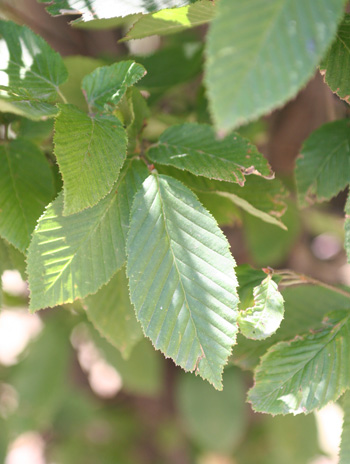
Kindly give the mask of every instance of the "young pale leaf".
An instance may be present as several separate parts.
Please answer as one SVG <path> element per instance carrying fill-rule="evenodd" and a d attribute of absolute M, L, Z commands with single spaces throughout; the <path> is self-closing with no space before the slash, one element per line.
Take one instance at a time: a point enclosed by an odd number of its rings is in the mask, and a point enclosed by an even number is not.
<path fill-rule="evenodd" d="M 141 79 L 146 73 L 144 67 L 132 61 L 122 61 L 109 66 L 99 67 L 90 74 L 84 77 L 82 84 L 82 89 L 87 101 L 90 112 L 101 111 L 107 111 L 112 112 L 123 96 L 128 88 Z"/>
<path fill-rule="evenodd" d="M 221 374 L 235 340 L 237 328 L 236 320 L 237 316 L 236 308 L 238 300 L 236 289 L 237 283 L 234 270 L 235 262 L 229 251 L 229 245 L 212 216 L 205 210 L 191 191 L 175 179 L 155 173 L 147 178 L 142 187 L 136 195 L 132 208 L 130 228 L 127 244 L 127 274 L 129 278 L 130 296 L 146 336 L 150 338 L 155 346 L 187 371 L 194 371 L 214 385 L 218 389 L 222 389 Z"/>
<path fill-rule="evenodd" d="M 186 171 L 181 172 L 180 170 L 170 167 L 158 166 L 157 170 L 175 177 L 197 192 L 207 193 L 211 192 L 230 200 L 235 205 L 266 222 L 273 224 L 283 229 L 286 228 L 279 218 L 284 214 L 286 208 L 285 199 L 287 192 L 280 180 L 276 179 L 268 180 L 260 176 L 249 176 L 247 177 L 243 188 L 236 184 L 229 182 L 210 180 L 200 176 L 196 176 Z"/>
<path fill-rule="evenodd" d="M 215 4 L 209 0 L 200 0 L 192 5 L 188 5 L 180 8 L 163 10 L 143 16 L 139 19 L 135 23 L 122 41 L 134 39 L 138 39 L 154 35 L 167 35 L 183 31 L 187 29 L 205 24 L 212 20 L 215 15 Z"/>
<path fill-rule="evenodd" d="M 350 299 L 339 293 L 320 286 L 308 285 L 286 287 L 282 293 L 284 300 L 285 311 L 284 318 L 278 331 L 268 339 L 261 341 L 252 340 L 245 338 L 242 334 L 238 334 L 237 339 L 237 344 L 234 349 L 231 357 L 231 361 L 243 369 L 247 369 L 252 370 L 259 364 L 261 356 L 265 354 L 267 350 L 278 342 L 285 340 L 289 341 L 299 334 L 304 333 L 309 330 L 318 330 L 322 328 L 322 321 L 326 314 L 333 310 L 341 308 L 350 310 Z M 239 296 L 243 305 L 247 299 L 244 287 L 244 282 L 241 277 L 241 266 L 237 268 L 237 274 L 239 282 Z"/>
<path fill-rule="evenodd" d="M 332 122 L 324 125 L 312 133 L 305 142 L 301 150 L 301 154 L 297 161 L 295 174 L 298 193 L 298 197 L 300 204 L 305 206 L 314 201 L 322 201 L 331 199 L 347 186 L 350 182 L 350 121 L 346 119 Z"/>
<path fill-rule="evenodd" d="M 81 21 L 89 21 L 99 19 L 105 19 L 117 17 L 121 17 L 133 14 L 140 13 L 144 14 L 168 8 L 181 7 L 194 2 L 194 0 L 142 0 L 124 1 L 124 2 L 112 0 L 90 0 L 87 2 L 80 0 L 37 0 L 41 3 L 51 3 L 46 8 L 49 13 L 54 16 L 66 14 L 73 15 L 82 14 Z"/>
<path fill-rule="evenodd" d="M 281 105 L 294 96 L 298 91 L 312 76 L 321 58 L 335 36 L 337 25 L 343 14 L 344 0 L 272 0 L 253 0 L 249 2 L 238 0 L 221 0 L 217 5 L 218 13 L 210 28 L 207 41 L 206 82 L 210 106 L 216 126 L 224 130 L 229 130 L 258 117 Z"/>
<path fill-rule="evenodd" d="M 134 345 L 143 337 L 141 328 L 135 317 L 134 309 L 130 302 L 128 290 L 128 285 L 124 269 L 118 272 L 107 285 L 103 287 L 94 295 L 89 296 L 85 299 L 87 315 L 89 319 L 100 333 L 103 336 L 114 346 L 119 349 L 125 359 L 129 357 Z"/>
<path fill-rule="evenodd" d="M 38 120 L 41 116 L 53 116 L 56 111 L 53 105 L 47 104 L 56 100 L 59 92 L 59 87 L 67 78 L 67 71 L 60 55 L 53 50 L 43 39 L 35 34 L 27 27 L 18 25 L 10 21 L 0 20 L 0 98 L 4 99 L 3 103 L 8 105 L 6 110 Z"/>
<path fill-rule="evenodd" d="M 261 363 L 255 371 L 255 386 L 249 391 L 248 398 L 255 411 L 272 414 L 307 413 L 325 406 L 328 402 L 337 400 L 344 390 L 350 387 L 349 343 L 350 339 L 349 333 L 350 329 L 349 311 L 337 311 L 332 313 L 325 319 L 323 330 L 300 337 L 288 342 L 281 342 L 271 347 L 261 359 Z"/>
<path fill-rule="evenodd" d="M 350 72 L 350 15 L 345 13 L 345 16 L 337 31 L 336 38 L 320 66 L 321 73 L 325 75 L 325 80 L 333 92 L 334 92 L 341 98 L 350 103 L 350 85 L 348 77 Z"/>
<path fill-rule="evenodd" d="M 147 154 L 150 159 L 157 163 L 173 166 L 180 169 L 189 171 L 194 174 L 223 181 L 234 182 L 244 186 L 245 175 L 255 174 L 270 178 L 272 174 L 269 166 L 266 160 L 249 141 L 234 133 L 219 141 L 212 127 L 202 124 L 188 123 L 169 127 L 161 136 L 157 145 L 149 149 Z"/>
<path fill-rule="evenodd" d="M 142 161 L 130 161 L 124 169 L 113 191 L 95 206 L 76 214 L 69 216 L 63 216 L 63 195 L 61 194 L 48 207 L 38 223 L 28 250 L 28 264 L 29 286 L 31 293 L 30 309 L 33 311 L 47 307 L 69 302 L 96 292 L 102 285 L 107 283 L 113 275 L 125 263 L 125 237 L 129 224 L 130 206 L 134 195 L 149 172 Z"/>
<path fill-rule="evenodd" d="M 21 251 L 25 252 L 38 219 L 44 210 L 45 206 L 51 201 L 54 194 L 54 186 L 52 173 L 43 153 L 30 141 L 22 139 L 16 139 L 0 146 L 0 235 Z"/>
<path fill-rule="evenodd" d="M 349 192 L 347 201 L 345 209 L 345 217 L 346 215 L 345 224 L 345 248 L 347 255 L 348 261 L 350 264 L 350 192 Z"/>
<path fill-rule="evenodd" d="M 350 391 L 347 391 L 344 395 L 342 399 L 342 403 L 344 414 L 341 443 L 340 447 L 339 464 L 348 464 L 350 461 Z"/>
<path fill-rule="evenodd" d="M 64 183 L 64 215 L 74 214 L 86 208 L 96 205 L 100 199 L 106 196 L 111 190 L 118 177 L 121 168 L 126 157 L 127 138 L 126 133 L 119 120 L 114 115 L 103 115 L 89 116 L 72 105 L 60 105 L 60 113 L 56 120 L 54 141 L 55 145 L 55 152 Z"/>
<path fill-rule="evenodd" d="M 272 280 L 271 276 L 267 276 L 260 285 L 256 286 L 253 291 L 254 297 L 254 306 L 238 313 L 238 323 L 240 330 L 245 337 L 256 340 L 262 340 L 271 336 L 279 327 L 283 319 L 284 313 L 284 301 L 282 296 L 278 290 L 277 284 Z"/>

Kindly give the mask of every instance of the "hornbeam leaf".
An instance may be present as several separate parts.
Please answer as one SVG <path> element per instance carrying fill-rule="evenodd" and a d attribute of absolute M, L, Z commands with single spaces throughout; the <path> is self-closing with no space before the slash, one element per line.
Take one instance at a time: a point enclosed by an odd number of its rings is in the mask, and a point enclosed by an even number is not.
<path fill-rule="evenodd" d="M 147 73 L 143 66 L 132 61 L 122 61 L 109 66 L 99 67 L 90 74 L 84 77 L 82 84 L 82 89 L 87 101 L 90 111 L 113 111 L 115 107 L 125 93 L 127 89 L 141 79 Z"/>
<path fill-rule="evenodd" d="M 173 166 L 179 169 L 187 170 L 194 174 L 223 181 L 233 182 L 243 185 L 245 181 L 245 175 L 255 174 L 270 178 L 272 177 L 270 168 L 266 160 L 257 150 L 255 146 L 238 134 L 231 134 L 222 140 L 218 140 L 212 127 L 204 124 L 187 123 L 170 127 L 160 136 L 159 143 L 155 146 L 150 148 L 147 154 L 152 161 L 162 164 Z"/>
<path fill-rule="evenodd" d="M 126 165 L 115 187 L 111 193 L 94 207 L 69 216 L 63 216 L 63 195 L 61 194 L 48 207 L 40 219 L 33 234 L 33 238 L 28 250 L 28 264 L 29 286 L 31 294 L 30 308 L 32 311 L 72 301 L 78 298 L 83 298 L 89 294 L 94 293 L 104 284 L 108 282 L 113 275 L 125 263 L 125 238 L 129 225 L 130 206 L 134 195 L 146 177 L 148 172 L 143 162 L 132 160 Z"/>
<path fill-rule="evenodd" d="M 146 179 L 136 196 L 132 207 L 130 229 L 127 242 L 127 269 L 131 299 L 146 336 L 150 338 L 155 346 L 187 371 L 194 371 L 214 385 L 218 389 L 222 389 L 222 372 L 235 341 L 237 328 L 236 320 L 237 314 L 236 308 L 238 300 L 236 289 L 237 283 L 234 270 L 235 262 L 229 251 L 229 245 L 213 218 L 203 207 L 192 192 L 175 179 L 155 173 Z"/>
<path fill-rule="evenodd" d="M 279 179 L 268 180 L 260 176 L 247 176 L 244 187 L 233 183 L 224 181 L 210 180 L 204 177 L 194 175 L 186 171 L 182 172 L 179 170 L 171 167 L 157 166 L 158 170 L 163 173 L 168 174 L 178 179 L 197 192 L 207 193 L 211 192 L 230 200 L 235 205 L 266 222 L 273 224 L 283 229 L 287 229 L 279 218 L 284 214 L 286 207 L 285 199 L 287 192 Z"/>
<path fill-rule="evenodd" d="M 10 21 L 0 20 L 0 98 L 5 100 L 1 102 L 8 105 L 7 110 L 34 119 L 38 119 L 43 116 L 52 117 L 57 111 L 55 107 L 48 103 L 56 101 L 59 92 L 59 86 L 66 80 L 68 75 L 61 56 L 56 52 L 39 36 L 35 34 L 25 26 L 20 26 Z"/>
<path fill-rule="evenodd" d="M 199 0 L 195 4 L 173 9 L 167 9 L 146 15 L 137 20 L 127 34 L 125 38 L 120 41 L 138 39 L 154 35 L 166 35 L 176 33 L 194 27 L 205 24 L 214 18 L 215 12 L 215 4 L 209 0 Z"/>
<path fill-rule="evenodd" d="M 339 464 L 348 464 L 350 461 L 350 393 L 348 390 L 342 399 L 342 403 L 344 414 L 341 442 L 340 449 L 340 453 L 339 458 L 340 456 Z"/>
<path fill-rule="evenodd" d="M 296 181 L 298 192 L 298 198 L 301 205 L 306 205 L 314 201 L 322 201 L 331 199 L 347 186 L 350 182 L 350 121 L 346 119 L 325 124 L 311 134 L 304 144 L 301 150 L 301 154 L 296 163 Z"/>
<path fill-rule="evenodd" d="M 281 342 L 271 347 L 261 359 L 261 363 L 255 371 L 255 386 L 249 391 L 248 398 L 255 411 L 272 414 L 307 413 L 325 406 L 328 402 L 337 400 L 344 390 L 350 387 L 350 367 L 348 354 L 350 347 L 350 317 L 348 311 L 336 311 L 329 314 L 324 321 L 323 330 L 300 337 L 288 342 Z"/>
<path fill-rule="evenodd" d="M 30 141 L 18 138 L 0 146 L 0 235 L 21 251 L 25 252 L 38 219 L 43 212 L 45 207 L 52 199 L 54 191 L 53 175 L 44 154 Z"/>
<path fill-rule="evenodd" d="M 247 2 L 239 0 L 221 0 L 217 5 L 218 14 L 212 22 L 207 39 L 206 83 L 210 107 L 217 127 L 227 131 L 262 115 L 283 104 L 295 95 L 313 75 L 320 60 L 335 36 L 338 24 L 343 14 L 345 0 L 269 0 L 254 0 Z"/>
<path fill-rule="evenodd" d="M 89 0 L 88 2 L 84 0 L 37 0 L 41 3 L 51 3 L 46 8 L 49 13 L 54 16 L 67 14 L 72 15 L 82 14 L 81 21 L 89 21 L 99 19 L 105 19 L 117 17 L 121 17 L 133 14 L 140 13 L 144 14 L 168 8 L 181 7 L 194 2 L 194 0 L 134 0 L 130 1 L 102 0 Z"/>
<path fill-rule="evenodd" d="M 350 72 L 350 15 L 345 13 L 345 16 L 337 31 L 336 38 L 320 66 L 321 73 L 324 74 L 326 83 L 328 84 L 332 91 L 336 93 L 339 97 L 350 103 L 350 85 L 348 77 Z"/>
<path fill-rule="evenodd" d="M 258 340 L 262 340 L 271 336 L 279 327 L 283 319 L 284 311 L 284 301 L 282 295 L 279 293 L 277 285 L 269 275 L 265 278 L 261 284 L 255 287 L 253 292 L 254 296 L 254 306 L 239 312 L 238 319 L 238 325 L 243 335 L 247 338 Z"/>
<path fill-rule="evenodd" d="M 103 287 L 94 295 L 90 295 L 85 299 L 87 315 L 89 319 L 100 333 L 104 337 L 121 352 L 124 358 L 128 358 L 134 346 L 143 337 L 140 325 L 136 319 L 134 309 L 130 301 L 127 282 L 124 269 L 118 272 L 107 285 Z"/>
<path fill-rule="evenodd" d="M 350 193 L 349 191 L 347 202 L 345 208 L 345 217 L 346 215 L 345 224 L 345 248 L 347 255 L 348 261 L 350 264 Z"/>
<path fill-rule="evenodd" d="M 55 152 L 64 183 L 64 214 L 67 215 L 76 213 L 86 208 L 96 205 L 100 199 L 106 196 L 111 190 L 118 177 L 121 168 L 126 157 L 127 138 L 126 133 L 119 120 L 114 115 L 99 115 L 89 116 L 72 105 L 60 105 L 61 112 L 56 120 L 54 141 L 55 145 Z"/>

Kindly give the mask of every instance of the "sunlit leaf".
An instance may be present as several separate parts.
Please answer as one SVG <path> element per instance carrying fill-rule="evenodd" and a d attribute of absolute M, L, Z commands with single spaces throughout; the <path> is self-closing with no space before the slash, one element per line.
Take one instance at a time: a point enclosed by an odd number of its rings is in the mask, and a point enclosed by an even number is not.
<path fill-rule="evenodd" d="M 212 20 L 215 14 L 215 4 L 209 0 L 200 0 L 193 4 L 179 8 L 163 10 L 143 16 L 136 21 L 123 40 L 139 39 L 153 35 L 166 35 L 180 32 L 190 28 L 205 24 Z"/>
<path fill-rule="evenodd" d="M 245 175 L 254 174 L 261 175 L 265 177 L 273 177 L 270 168 L 266 160 L 258 151 L 255 146 L 235 132 L 221 140 L 217 139 L 215 132 L 211 126 L 200 124 L 188 123 L 170 127 L 160 136 L 159 143 L 148 150 L 147 155 L 153 162 L 173 166 L 179 169 L 189 171 L 194 174 L 223 181 L 233 182 L 243 185 L 245 181 Z"/>
<path fill-rule="evenodd" d="M 48 207 L 40 219 L 34 233 L 28 252 L 28 272 L 31 297 L 30 307 L 32 311 L 72 301 L 96 292 L 102 285 L 107 283 L 118 269 L 122 267 L 125 261 L 125 238 L 129 225 L 130 208 L 134 194 L 147 176 L 147 170 L 143 162 L 137 161 L 130 161 L 123 171 L 115 187 L 111 193 L 94 207 L 69 216 L 63 216 L 63 195 L 61 194 Z"/>
<path fill-rule="evenodd" d="M 307 413 L 323 407 L 330 401 L 335 401 L 350 386 L 349 345 L 350 338 L 349 334 L 350 328 L 349 311 L 337 311 L 326 317 L 322 330 L 305 335 L 288 342 L 281 342 L 271 347 L 261 359 L 261 363 L 255 371 L 255 386 L 249 391 L 248 398 L 255 411 L 273 414 L 300 413 Z"/>
<path fill-rule="evenodd" d="M 106 196 L 111 190 L 118 177 L 121 168 L 126 157 L 127 138 L 126 133 L 119 120 L 114 115 L 99 115 L 89 116 L 72 105 L 60 105 L 60 115 L 56 118 L 54 142 L 55 146 L 55 152 L 64 183 L 64 215 L 73 214 L 87 208 L 96 205 L 100 199 Z"/>
<path fill-rule="evenodd" d="M 282 296 L 278 290 L 277 284 L 273 281 L 271 276 L 269 274 L 260 284 L 254 288 L 254 306 L 247 308 L 244 310 L 239 312 L 238 319 L 238 323 L 240 330 L 244 336 L 251 339 L 260 340 L 270 337 L 279 327 L 283 318 L 284 312 L 284 301 Z"/>
<path fill-rule="evenodd" d="M 212 22 L 207 39 L 206 83 L 211 111 L 217 127 L 227 131 L 262 115 L 283 104 L 295 95 L 313 75 L 320 60 L 335 36 L 338 23 L 343 15 L 344 0 L 269 0 L 254 0 L 247 2 L 239 0 L 221 0 L 217 5 L 218 14 Z"/>
<path fill-rule="evenodd" d="M 145 333 L 152 341 L 155 346 L 187 371 L 195 371 L 218 389 L 222 388 L 221 377 L 222 371 L 235 341 L 237 297 L 235 290 L 237 284 L 234 269 L 235 263 L 229 251 L 228 243 L 214 220 L 198 201 L 192 192 L 175 179 L 156 174 L 148 177 L 137 194 L 132 208 L 130 230 L 127 242 L 127 273 L 129 280 L 131 300 L 135 306 L 137 315 Z"/>
<path fill-rule="evenodd" d="M 53 176 L 48 163 L 43 153 L 30 140 L 16 139 L 0 146 L 0 235 L 24 253 L 29 244 L 31 236 L 37 221 L 43 212 L 45 207 L 52 199 L 54 192 Z"/>

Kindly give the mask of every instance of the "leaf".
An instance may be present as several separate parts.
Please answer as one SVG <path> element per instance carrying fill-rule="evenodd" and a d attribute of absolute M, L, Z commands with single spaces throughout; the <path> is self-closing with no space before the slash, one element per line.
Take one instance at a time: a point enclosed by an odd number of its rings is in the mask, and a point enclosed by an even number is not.
<path fill-rule="evenodd" d="M 28 247 L 32 233 L 38 219 L 45 207 L 51 200 L 54 194 L 53 176 L 43 153 L 30 141 L 18 138 L 0 146 L 0 235 L 22 252 Z"/>
<path fill-rule="evenodd" d="M 331 89 L 334 92 L 341 98 L 345 100 L 349 103 L 350 95 L 350 86 L 348 81 L 348 77 L 350 70 L 350 14 L 345 14 L 344 18 L 338 29 L 335 40 L 327 53 L 320 66 L 321 73 L 324 74 L 325 81 Z"/>
<path fill-rule="evenodd" d="M 114 346 L 119 349 L 125 359 L 129 357 L 134 345 L 143 337 L 142 332 L 139 324 L 135 317 L 134 309 L 130 302 L 128 290 L 128 284 L 125 275 L 125 270 L 120 270 L 107 285 L 103 287 L 94 295 L 88 297 L 85 299 L 87 315 L 89 319 L 100 333 L 103 336 Z"/>
<path fill-rule="evenodd" d="M 218 181 L 196 176 L 187 172 L 181 172 L 180 170 L 170 167 L 157 166 L 158 170 L 163 173 L 168 174 L 178 179 L 183 182 L 192 189 L 202 193 L 207 193 L 211 192 L 230 200 L 235 205 L 266 222 L 273 224 L 283 229 L 286 228 L 279 218 L 284 214 L 286 208 L 285 199 L 287 192 L 280 181 L 277 179 L 269 180 L 265 179 L 260 176 L 247 176 L 244 187 L 230 182 Z"/>
<path fill-rule="evenodd" d="M 25 257 L 20 251 L 8 243 L 4 240 L 0 238 L 0 277 L 5 270 L 18 270 L 22 276 L 23 280 L 26 280 L 25 267 L 26 269 Z"/>
<path fill-rule="evenodd" d="M 345 225 L 345 248 L 347 255 L 348 262 L 350 263 L 350 193 L 349 191 L 347 202 L 345 208 L 345 218 L 346 216 Z"/>
<path fill-rule="evenodd" d="M 147 155 L 153 162 L 173 166 L 182 170 L 188 170 L 193 174 L 223 181 L 233 182 L 243 185 L 245 181 L 245 175 L 254 174 L 271 177 L 272 173 L 266 160 L 249 141 L 234 133 L 219 141 L 212 127 L 204 124 L 187 123 L 169 127 L 160 137 L 159 143 L 148 150 Z"/>
<path fill-rule="evenodd" d="M 185 373 L 179 377 L 176 387 L 176 398 L 181 421 L 188 436 L 201 450 L 229 454 L 239 446 L 246 431 L 248 416 L 244 398 L 245 394 L 244 378 L 238 369 L 227 368 L 224 373 L 223 378 L 224 388 L 223 392 L 216 391 L 201 379 Z"/>
<path fill-rule="evenodd" d="M 127 89 L 141 79 L 147 73 L 143 66 L 138 64 L 133 61 L 121 61 L 112 65 L 100 67 L 95 70 L 90 74 L 84 77 L 82 84 L 82 89 L 88 103 L 90 112 L 101 111 L 113 111 L 120 100 L 125 93 Z"/>
<path fill-rule="evenodd" d="M 84 209 L 95 205 L 111 191 L 126 157 L 127 138 L 126 133 L 119 120 L 114 115 L 100 115 L 90 116 L 71 105 L 60 105 L 60 113 L 56 120 L 54 141 L 55 145 L 55 152 L 64 183 L 64 215 L 74 214 Z"/>
<path fill-rule="evenodd" d="M 278 287 L 269 274 L 260 284 L 254 288 L 254 306 L 239 312 L 238 317 L 238 323 L 240 330 L 245 337 L 256 340 L 261 340 L 270 337 L 279 327 L 283 319 L 284 313 L 284 301 L 282 296 L 278 290 Z"/>
<path fill-rule="evenodd" d="M 47 0 L 37 0 L 41 3 L 51 3 L 46 8 L 49 13 L 54 16 L 66 14 L 71 15 L 83 15 L 79 19 L 83 21 L 89 21 L 97 19 L 104 19 L 125 16 L 138 13 L 148 13 L 161 10 L 161 9 L 179 7 L 192 3 L 195 0 L 138 0 L 123 2 L 112 0 L 89 0 L 88 2 L 79 0 L 54 0 L 50 2 Z"/>
<path fill-rule="evenodd" d="M 134 194 L 147 176 L 147 170 L 143 162 L 134 160 L 129 162 L 124 169 L 114 189 L 108 196 L 99 202 L 96 206 L 70 216 L 63 216 L 63 195 L 61 194 L 50 204 L 41 218 L 33 234 L 33 238 L 28 250 L 28 264 L 29 286 L 31 294 L 30 308 L 32 311 L 72 301 L 78 298 L 83 298 L 91 293 L 95 293 L 103 284 L 107 283 L 116 271 L 122 267 L 125 261 L 125 238 L 129 225 L 130 207 Z"/>
<path fill-rule="evenodd" d="M 322 326 L 322 320 L 328 312 L 342 308 L 350 310 L 350 300 L 343 295 L 323 287 L 308 285 L 302 285 L 300 286 L 288 287 L 282 290 L 282 294 L 285 301 L 284 305 L 285 309 L 284 318 L 278 331 L 268 339 L 261 341 L 248 340 L 239 333 L 237 337 L 237 344 L 233 350 L 231 361 L 243 369 L 254 369 L 259 363 L 260 357 L 265 354 L 267 350 L 278 342 L 284 340 L 288 341 L 309 330 L 319 330 Z M 242 266 L 237 267 L 237 274 L 239 282 L 239 293 L 240 299 L 244 304 L 245 296 L 242 292 L 244 281 L 242 280 L 241 271 Z"/>
<path fill-rule="evenodd" d="M 298 192 L 298 199 L 301 205 L 305 206 L 312 202 L 328 200 L 336 195 L 350 183 L 350 121 L 345 119 L 325 124 L 311 134 L 302 147 L 300 156 L 297 160 L 295 173 Z"/>
<path fill-rule="evenodd" d="M 281 342 L 271 347 L 261 359 L 261 363 L 255 371 L 255 384 L 248 394 L 248 398 L 254 410 L 271 414 L 306 413 L 323 407 L 330 401 L 335 401 L 350 386 L 349 371 L 349 332 L 350 328 L 349 311 L 334 311 L 324 321 L 324 326 L 322 330 L 299 337 L 289 342 Z"/>
<path fill-rule="evenodd" d="M 1 102 L 1 106 L 7 107 L 6 111 L 10 111 L 34 119 L 38 119 L 43 116 L 51 117 L 55 115 L 57 111 L 55 107 L 49 104 L 57 99 L 59 92 L 59 86 L 67 79 L 67 71 L 60 55 L 56 52 L 39 36 L 35 34 L 25 26 L 20 26 L 10 21 L 0 20 L 0 97 L 5 100 Z"/>
<path fill-rule="evenodd" d="M 143 16 L 136 21 L 125 37 L 121 42 L 133 39 L 138 39 L 154 35 L 166 35 L 180 32 L 190 28 L 202 25 L 207 23 L 213 19 L 215 15 L 215 4 L 209 0 L 200 0 L 192 5 L 188 5 L 180 8 L 172 9 L 166 9 Z"/>
<path fill-rule="evenodd" d="M 207 58 L 205 79 L 210 106 L 215 124 L 218 128 L 227 131 L 256 118 L 283 104 L 295 95 L 313 75 L 320 60 L 335 36 L 337 25 L 343 14 L 344 0 L 272 0 L 268 2 L 264 0 L 255 0 L 249 3 L 238 0 L 221 0 L 217 5 L 217 16 L 212 22 L 207 39 L 206 54 Z"/>
<path fill-rule="evenodd" d="M 212 217 L 202 206 L 193 193 L 175 179 L 155 173 L 148 177 L 136 195 L 132 208 L 130 228 L 127 244 L 127 269 L 131 299 L 146 336 L 150 338 L 155 346 L 187 371 L 195 371 L 218 389 L 222 389 L 221 374 L 235 340 L 236 326 L 236 307 L 238 299 L 235 290 L 237 283 L 234 271 L 235 262 L 230 253 L 228 243 Z"/>
<path fill-rule="evenodd" d="M 339 464 L 347 464 L 350 460 L 350 393 L 348 390 L 342 399 L 342 404 L 344 412 L 344 418 L 342 431 L 342 435 L 340 449 Z"/>

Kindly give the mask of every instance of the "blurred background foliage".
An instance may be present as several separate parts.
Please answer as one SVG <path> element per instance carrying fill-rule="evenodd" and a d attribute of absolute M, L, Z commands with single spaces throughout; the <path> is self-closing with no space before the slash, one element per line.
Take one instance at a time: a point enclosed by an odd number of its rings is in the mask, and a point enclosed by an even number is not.
<path fill-rule="evenodd" d="M 79 302 L 29 316 L 26 307 L 25 264 L 22 254 L 0 241 L 0 270 L 3 275 L 2 311 L 0 315 L 0 461 L 9 464 L 97 464 L 160 463 L 177 464 L 278 464 L 335 463 L 334 450 L 321 441 L 314 415 L 274 417 L 253 413 L 245 399 L 247 390 L 252 384 L 251 369 L 270 344 L 299 330 L 304 331 L 339 303 L 325 288 L 313 287 L 300 291 L 300 287 L 287 288 L 283 293 L 286 303 L 286 317 L 278 334 L 263 343 L 240 339 L 241 344 L 233 349 L 232 362 L 224 372 L 224 392 L 217 392 L 206 382 L 177 368 L 153 349 L 148 340 L 136 341 L 128 359 L 97 333 Z M 347 106 L 331 93 L 318 73 L 292 102 L 269 116 L 240 129 L 240 133 L 254 142 L 266 156 L 288 192 L 287 210 L 282 219 L 288 230 L 284 231 L 242 211 L 228 200 L 214 194 L 200 193 L 199 197 L 224 228 L 238 264 L 249 263 L 255 267 L 289 268 L 330 283 L 350 285 L 350 269 L 343 250 L 343 215 L 345 192 L 327 204 L 300 211 L 297 207 L 293 171 L 295 159 L 305 138 L 321 124 L 347 115 Z M 148 74 L 139 84 L 151 109 L 151 115 L 144 131 L 144 138 L 152 142 L 170 125 L 187 121 L 210 122 L 202 79 L 204 27 L 172 36 L 122 43 L 118 43 L 130 24 L 108 21 L 72 27 L 67 23 L 73 18 L 52 18 L 33 0 L 0 0 L 0 16 L 30 26 L 63 55 L 70 77 L 61 89 L 70 102 L 85 110 L 85 101 L 80 91 L 82 77 L 97 67 L 132 56 L 147 69 Z M 52 156 L 52 120 L 37 122 L 14 116 L 8 116 L 12 132 L 40 146 L 52 162 L 58 192 L 61 188 L 61 180 Z M 288 306 L 299 309 L 297 313 L 288 312 Z M 16 268 L 20 273 L 7 272 Z"/>

